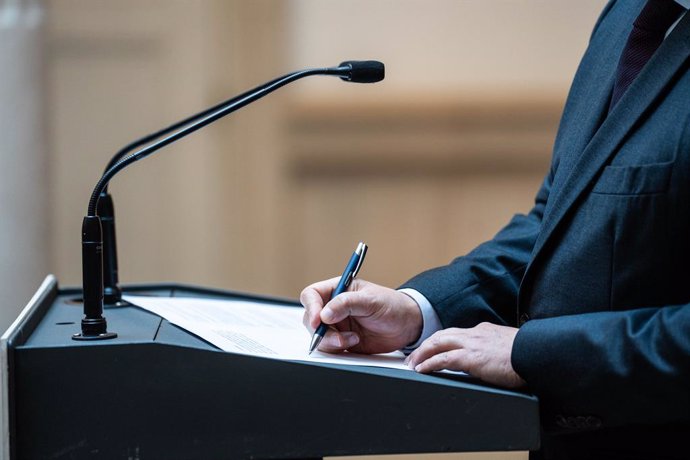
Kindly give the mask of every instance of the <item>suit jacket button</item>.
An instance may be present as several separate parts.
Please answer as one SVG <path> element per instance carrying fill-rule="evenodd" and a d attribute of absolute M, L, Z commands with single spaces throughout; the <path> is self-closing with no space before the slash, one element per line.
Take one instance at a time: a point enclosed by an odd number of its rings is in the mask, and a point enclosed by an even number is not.
<path fill-rule="evenodd" d="M 530 318 L 528 314 L 526 313 L 522 313 L 519 318 L 519 326 L 521 326 L 525 324 L 526 322 L 530 320 Z"/>

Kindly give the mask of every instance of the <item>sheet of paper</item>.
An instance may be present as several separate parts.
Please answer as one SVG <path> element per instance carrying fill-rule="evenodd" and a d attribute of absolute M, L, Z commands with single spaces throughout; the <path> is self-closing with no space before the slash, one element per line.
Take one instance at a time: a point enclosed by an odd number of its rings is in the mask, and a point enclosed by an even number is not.
<path fill-rule="evenodd" d="M 292 306 L 270 305 L 258 302 L 235 300 L 218 300 L 194 298 L 182 298 L 131 296 L 124 296 L 125 301 L 151 312 L 215 345 L 222 350 L 235 353 L 285 360 L 308 361 L 361 366 L 372 366 L 402 369 L 410 369 L 403 364 L 404 356 L 401 352 L 395 352 L 377 355 L 364 355 L 352 353 L 328 354 L 316 351 L 309 356 L 308 347 L 311 338 L 310 334 L 302 324 L 303 309 Z"/>

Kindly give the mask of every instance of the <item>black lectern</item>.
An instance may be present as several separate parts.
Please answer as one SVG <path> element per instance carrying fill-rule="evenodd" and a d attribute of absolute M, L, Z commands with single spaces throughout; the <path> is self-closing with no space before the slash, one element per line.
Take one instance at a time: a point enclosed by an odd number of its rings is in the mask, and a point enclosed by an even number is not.
<path fill-rule="evenodd" d="M 539 444 L 538 400 L 533 396 L 486 386 L 471 378 L 447 375 L 423 375 L 401 370 L 271 360 L 222 352 L 202 340 L 139 308 L 128 306 L 106 307 L 105 316 L 118 338 L 106 341 L 80 342 L 70 339 L 81 319 L 80 289 L 58 289 L 56 277 L 49 276 L 13 325 L 2 337 L 2 414 L 3 458 L 22 459 L 112 459 L 293 459 L 332 456 L 405 453 L 516 450 L 536 449 Z M 125 287 L 125 292 L 140 295 L 249 299 L 274 304 L 279 300 L 173 284 Z"/>

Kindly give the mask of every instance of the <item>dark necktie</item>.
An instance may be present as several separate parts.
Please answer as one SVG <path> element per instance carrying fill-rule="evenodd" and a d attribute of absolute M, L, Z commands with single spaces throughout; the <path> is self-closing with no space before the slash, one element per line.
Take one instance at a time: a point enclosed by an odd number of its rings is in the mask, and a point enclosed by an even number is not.
<path fill-rule="evenodd" d="M 669 28 L 680 16 L 686 10 L 673 0 L 648 0 L 641 12 L 634 22 L 633 27 L 619 62 L 609 111 L 612 109 L 663 41 Z"/>

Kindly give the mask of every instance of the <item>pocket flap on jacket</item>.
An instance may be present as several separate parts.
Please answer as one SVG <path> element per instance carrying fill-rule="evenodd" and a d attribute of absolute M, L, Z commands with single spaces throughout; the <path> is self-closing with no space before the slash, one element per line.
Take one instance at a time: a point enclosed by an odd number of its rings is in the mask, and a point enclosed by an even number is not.
<path fill-rule="evenodd" d="M 624 195 L 636 195 L 661 193 L 665 192 L 668 188 L 673 168 L 674 162 L 661 163 L 635 166 L 606 166 L 593 189 L 593 193 Z"/>

